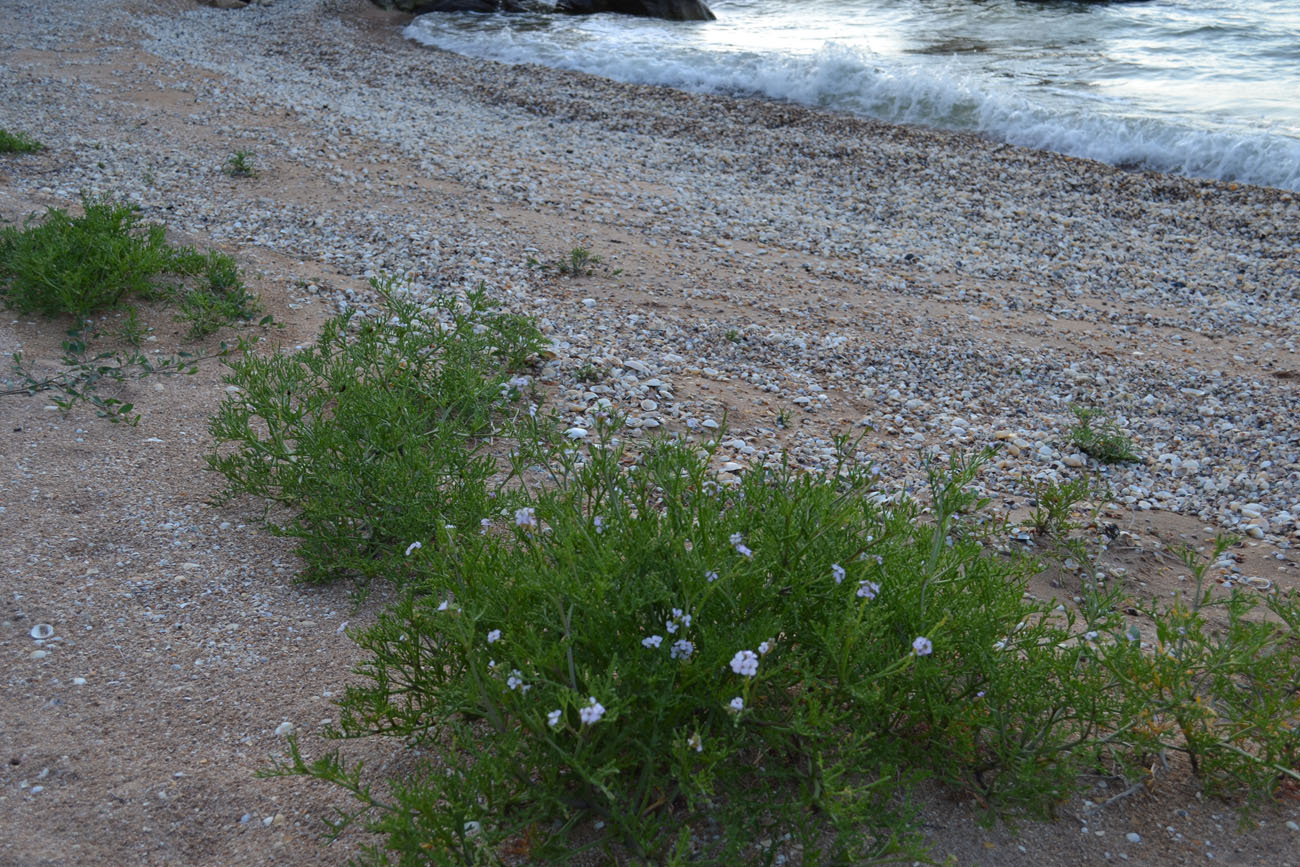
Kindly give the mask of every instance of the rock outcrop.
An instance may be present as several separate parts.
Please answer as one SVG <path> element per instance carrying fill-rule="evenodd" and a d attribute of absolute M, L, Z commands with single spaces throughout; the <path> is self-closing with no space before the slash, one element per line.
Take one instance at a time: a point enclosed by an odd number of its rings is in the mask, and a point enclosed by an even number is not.
<path fill-rule="evenodd" d="M 569 14 L 591 14 L 605 12 L 610 12 L 683 21 L 696 20 L 714 20 L 715 16 L 701 0 L 560 0 L 556 8 L 557 12 Z"/>
<path fill-rule="evenodd" d="M 697 20 L 714 20 L 715 16 L 701 0 L 563 0 L 548 2 L 544 0 L 370 0 L 381 8 L 416 14 L 439 12 L 513 13 L 530 12 L 553 12 L 582 15 L 609 12 L 682 21 Z"/>

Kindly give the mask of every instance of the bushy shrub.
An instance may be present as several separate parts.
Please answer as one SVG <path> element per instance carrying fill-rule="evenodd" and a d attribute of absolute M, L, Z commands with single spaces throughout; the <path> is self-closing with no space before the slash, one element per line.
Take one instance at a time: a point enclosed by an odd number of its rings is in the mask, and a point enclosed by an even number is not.
<path fill-rule="evenodd" d="M 592 836 L 639 859 L 682 857 L 713 863 L 748 862 L 782 850 L 800 852 L 808 864 L 831 860 L 861 863 L 915 847 L 905 809 L 906 781 L 930 775 L 1010 805 L 1036 807 L 1059 800 L 1076 780 L 1091 722 L 1077 712 L 1093 682 L 1076 676 L 1083 653 L 1041 606 L 1023 599 L 1023 570 L 987 552 L 956 513 L 968 505 L 973 463 L 935 474 L 935 515 L 923 521 L 914 503 L 881 506 L 869 469 L 848 459 L 836 474 L 753 470 L 738 489 L 718 486 L 691 445 L 661 443 L 630 472 L 621 471 L 621 452 L 605 438 L 579 455 L 561 455 L 560 485 L 480 531 L 459 531 L 447 543 L 415 551 L 421 590 L 355 637 L 370 657 L 361 670 L 370 683 L 350 688 L 343 702 L 342 735 L 390 734 L 441 756 L 415 780 L 395 788 L 374 824 L 398 853 L 451 863 L 527 840 L 535 855 L 563 856 Z M 309 764 L 299 756 L 286 769 L 361 788 L 336 756 Z"/>
<path fill-rule="evenodd" d="M 232 362 L 226 381 L 238 389 L 226 397 L 209 427 L 220 451 L 209 458 L 209 465 L 226 477 L 225 498 L 249 493 L 281 508 L 269 515 L 273 531 L 299 539 L 308 581 L 347 576 L 365 582 L 381 576 L 400 581 L 411 571 L 401 555 L 409 541 L 435 531 L 424 543 L 436 551 L 447 545 L 446 526 L 476 526 L 493 506 L 489 481 L 498 469 L 487 447 L 503 406 L 518 395 L 518 384 L 510 382 L 510 369 L 541 347 L 540 334 L 525 320 L 493 310 L 482 290 L 461 301 L 447 295 L 426 306 L 399 296 L 391 285 L 376 285 L 386 301 L 382 317 L 360 318 L 351 313 L 328 321 L 315 345 L 292 353 L 263 357 L 247 355 Z"/>
<path fill-rule="evenodd" d="M 133 207 L 106 199 L 83 198 L 84 216 L 73 217 L 61 209 L 50 209 L 41 220 L 29 219 L 23 229 L 11 226 L 0 229 L 0 291 L 7 306 L 24 313 L 34 312 L 52 316 L 71 313 L 82 318 L 93 311 L 112 306 L 133 295 L 149 295 L 159 291 L 158 277 L 167 273 L 184 272 L 186 265 L 165 241 L 165 229 L 158 225 L 141 226 Z"/>

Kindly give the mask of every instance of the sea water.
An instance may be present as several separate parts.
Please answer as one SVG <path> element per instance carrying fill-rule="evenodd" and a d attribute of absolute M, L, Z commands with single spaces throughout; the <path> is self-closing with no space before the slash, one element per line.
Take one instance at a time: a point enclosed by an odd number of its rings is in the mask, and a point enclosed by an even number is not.
<path fill-rule="evenodd" d="M 417 17 L 405 31 L 414 40 L 466 55 L 584 71 L 623 81 L 783 100 L 897 122 L 978 133 L 992 139 L 1133 167 L 1300 190 L 1300 0 L 1155 0 L 1127 3 L 1033 2 L 1026 0 L 712 0 L 717 22 L 668 22 L 615 15 L 587 16 L 434 14 Z"/>

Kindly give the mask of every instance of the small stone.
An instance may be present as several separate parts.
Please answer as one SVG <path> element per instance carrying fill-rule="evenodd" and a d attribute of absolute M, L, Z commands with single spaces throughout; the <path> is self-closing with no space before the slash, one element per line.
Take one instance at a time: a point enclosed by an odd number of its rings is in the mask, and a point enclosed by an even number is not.
<path fill-rule="evenodd" d="M 83 677 L 74 677 L 71 681 L 73 685 L 84 685 L 87 683 L 87 679 Z"/>
<path fill-rule="evenodd" d="M 284 720 L 275 730 L 275 735 L 280 736 L 288 736 L 294 732 L 294 727 L 292 723 Z"/>
<path fill-rule="evenodd" d="M 588 435 L 588 431 L 586 429 L 579 427 L 572 427 L 565 431 L 565 436 L 571 439 L 583 439 Z"/>
<path fill-rule="evenodd" d="M 1141 837 L 1138 833 L 1134 832 L 1128 832 L 1126 836 L 1127 841 L 1131 843 L 1136 844 L 1141 842 Z"/>
<path fill-rule="evenodd" d="M 35 660 L 39 660 L 43 659 L 49 655 L 49 651 L 45 650 L 39 650 L 33 651 L 30 655 L 31 659 Z"/>
<path fill-rule="evenodd" d="M 640 403 L 642 409 L 648 412 L 652 412 L 658 409 L 658 402 L 652 399 L 647 398 L 642 400 Z"/>

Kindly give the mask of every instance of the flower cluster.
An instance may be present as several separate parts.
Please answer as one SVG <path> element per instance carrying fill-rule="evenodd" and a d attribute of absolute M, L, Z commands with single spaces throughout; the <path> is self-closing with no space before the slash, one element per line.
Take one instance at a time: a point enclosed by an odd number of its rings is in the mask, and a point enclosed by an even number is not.
<path fill-rule="evenodd" d="M 744 699 L 738 696 L 732 699 L 729 704 L 730 711 L 731 710 L 738 713 L 744 709 Z"/>
<path fill-rule="evenodd" d="M 495 629 L 488 632 L 487 637 L 487 643 L 492 644 L 501 639 L 501 629 Z"/>
<path fill-rule="evenodd" d="M 876 599 L 881 589 L 878 583 L 867 580 L 862 580 L 859 585 L 856 595 L 861 598 L 864 598 L 870 601 Z"/>
<path fill-rule="evenodd" d="M 663 638 L 662 636 L 655 634 L 642 639 L 642 646 L 649 648 L 657 648 L 662 645 Z"/>
<path fill-rule="evenodd" d="M 548 725 L 552 728 L 558 728 L 561 722 L 563 712 L 560 708 L 547 712 L 547 717 Z"/>
<path fill-rule="evenodd" d="M 743 556 L 748 558 L 753 556 L 752 550 L 743 544 L 743 536 L 740 532 L 736 532 L 730 535 L 730 541 L 736 552 Z"/>
<path fill-rule="evenodd" d="M 719 576 L 718 572 L 713 570 L 705 571 L 705 576 L 707 581 L 711 583 L 718 580 Z"/>
<path fill-rule="evenodd" d="M 589 704 L 579 710 L 580 721 L 585 725 L 590 725 L 599 721 L 607 711 L 593 696 L 589 698 Z"/>
<path fill-rule="evenodd" d="M 523 507 L 515 511 L 515 522 L 517 526 L 527 529 L 536 528 L 538 523 L 535 513 L 535 509 L 531 507 Z"/>
<path fill-rule="evenodd" d="M 523 681 L 522 674 L 518 669 L 513 669 L 511 674 L 507 679 L 507 685 L 510 690 L 520 689 L 521 693 L 527 693 L 531 686 Z"/>
<path fill-rule="evenodd" d="M 915 656 L 929 656 L 933 651 L 933 646 L 931 640 L 923 636 L 918 636 L 912 643 L 912 649 Z"/>
<path fill-rule="evenodd" d="M 683 660 L 689 659 L 695 649 L 693 643 L 684 639 L 680 639 L 673 644 L 670 649 L 670 658 L 676 659 L 679 658 Z"/>
<path fill-rule="evenodd" d="M 759 658 L 757 654 L 751 650 L 741 650 L 736 653 L 730 662 L 730 668 L 738 675 L 749 677 L 754 677 L 757 673 Z"/>
<path fill-rule="evenodd" d="M 673 608 L 671 618 L 666 623 L 666 629 L 669 634 L 675 633 L 679 627 L 689 628 L 692 622 L 692 616 L 688 613 L 684 613 L 682 609 L 677 608 Z"/>
<path fill-rule="evenodd" d="M 830 567 L 836 584 L 840 584 L 846 576 L 846 571 L 840 564 L 836 563 Z"/>

